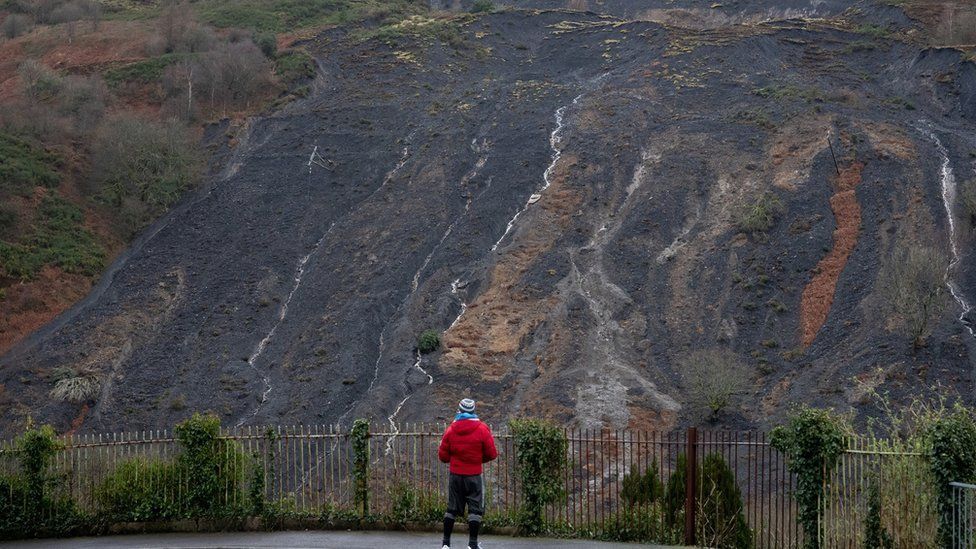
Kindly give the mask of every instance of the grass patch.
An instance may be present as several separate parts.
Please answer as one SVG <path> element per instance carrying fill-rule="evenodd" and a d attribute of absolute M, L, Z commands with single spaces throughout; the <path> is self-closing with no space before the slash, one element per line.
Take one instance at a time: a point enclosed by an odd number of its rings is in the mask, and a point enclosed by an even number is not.
<path fill-rule="evenodd" d="M 242 28 L 275 33 L 293 32 L 297 30 L 369 19 L 401 18 L 411 13 L 419 13 L 420 7 L 417 3 L 406 0 L 381 1 L 377 0 L 278 0 L 271 2 L 264 0 L 240 0 L 233 2 L 222 0 L 201 0 L 193 5 L 201 20 L 219 28 Z"/>
<path fill-rule="evenodd" d="M 20 243 L 0 242 L 0 275 L 27 280 L 33 278 L 40 269 L 47 265 L 55 265 L 70 273 L 77 273 L 91 276 L 99 273 L 104 266 L 105 252 L 89 230 L 82 226 L 83 214 L 79 207 L 57 196 L 46 196 L 39 207 L 33 231 L 25 241 Z"/>
<path fill-rule="evenodd" d="M 359 34 L 360 41 L 377 40 L 392 47 L 402 47 L 405 40 L 413 40 L 429 44 L 437 42 L 459 49 L 463 47 L 465 42 L 461 32 L 458 19 L 433 18 L 421 16 L 412 16 L 399 22 L 382 26 L 377 29 L 366 31 Z"/>
<path fill-rule="evenodd" d="M 166 68 L 188 57 L 188 54 L 180 53 L 168 53 L 159 56 L 125 65 L 105 71 L 103 78 L 110 86 L 117 86 L 127 83 L 149 84 L 160 80 Z"/>
<path fill-rule="evenodd" d="M 289 50 L 281 54 L 275 59 L 274 66 L 275 73 L 283 84 L 289 89 L 304 81 L 315 78 L 315 66 L 312 58 L 307 52 L 300 50 Z"/>
<path fill-rule="evenodd" d="M 882 39 L 886 38 L 890 35 L 890 31 L 888 28 L 874 24 L 864 24 L 857 27 L 856 32 L 870 37 L 874 39 Z"/>
<path fill-rule="evenodd" d="M 772 193 L 765 193 L 754 202 L 740 209 L 736 214 L 735 225 L 741 231 L 749 233 L 761 233 L 766 231 L 774 225 L 778 217 L 783 213 L 785 209 L 781 201 Z"/>
<path fill-rule="evenodd" d="M 0 191 L 27 195 L 37 186 L 51 188 L 56 187 L 61 180 L 56 170 L 60 162 L 59 158 L 28 141 L 6 133 L 0 132 Z"/>

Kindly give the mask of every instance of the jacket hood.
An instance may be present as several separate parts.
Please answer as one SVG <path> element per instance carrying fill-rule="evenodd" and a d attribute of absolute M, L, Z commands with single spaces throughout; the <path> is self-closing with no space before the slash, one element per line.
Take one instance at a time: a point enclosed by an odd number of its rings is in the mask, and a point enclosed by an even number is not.
<path fill-rule="evenodd" d="M 452 425 L 452 429 L 458 433 L 464 435 L 469 434 L 476 430 L 481 426 L 481 422 L 476 419 L 465 419 L 456 421 Z"/>

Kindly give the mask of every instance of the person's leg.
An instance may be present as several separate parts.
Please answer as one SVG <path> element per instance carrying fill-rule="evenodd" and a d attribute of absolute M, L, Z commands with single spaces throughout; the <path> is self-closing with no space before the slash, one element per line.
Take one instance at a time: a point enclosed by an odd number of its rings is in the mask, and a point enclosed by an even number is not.
<path fill-rule="evenodd" d="M 449 546 L 456 517 L 462 515 L 462 507 L 464 499 L 463 486 L 462 478 L 450 473 L 449 477 L 448 494 L 448 504 L 444 519 L 442 545 Z"/>
<path fill-rule="evenodd" d="M 466 491 L 466 501 L 468 509 L 469 543 L 469 549 L 478 549 L 478 537 L 483 516 L 484 511 L 483 498 L 483 480 L 481 475 L 465 477 Z"/>

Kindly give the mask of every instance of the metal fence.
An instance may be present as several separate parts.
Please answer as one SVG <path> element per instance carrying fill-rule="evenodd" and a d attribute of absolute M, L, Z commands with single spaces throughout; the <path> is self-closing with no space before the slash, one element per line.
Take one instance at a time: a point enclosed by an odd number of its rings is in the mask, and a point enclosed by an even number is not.
<path fill-rule="evenodd" d="M 569 465 L 564 472 L 565 496 L 544 508 L 545 530 L 556 534 L 592 538 L 721 545 L 708 537 L 720 535 L 726 525 L 715 525 L 715 509 L 701 472 L 706 462 L 726 464 L 741 502 L 741 511 L 757 547 L 799 547 L 802 536 L 795 523 L 794 478 L 787 470 L 782 455 L 771 447 L 764 434 L 689 430 L 680 432 L 565 429 Z M 138 518 L 185 518 L 192 514 L 185 495 L 192 490 L 182 469 L 170 466 L 183 450 L 169 430 L 68 436 L 53 463 L 54 497 L 71 498 L 82 513 L 105 516 L 107 506 L 121 507 Z M 220 478 L 247 479 L 248 486 L 258 486 L 268 506 L 296 517 L 356 512 L 352 439 L 348 431 L 328 426 L 278 426 L 267 428 L 222 428 L 222 467 L 235 472 Z M 444 425 L 408 424 L 372 426 L 369 440 L 369 512 L 387 522 L 435 522 L 443 515 L 448 468 L 437 460 L 437 451 Z M 515 439 L 503 429 L 495 434 L 500 457 L 485 467 L 486 520 L 497 525 L 515 525 L 522 494 L 517 475 Z M 229 479 L 218 497 L 220 506 L 245 510 L 250 490 Z M 16 451 L 11 442 L 0 443 L 0 477 L 17 473 Z M 650 497 L 634 495 L 638 477 L 657 479 L 636 489 L 654 492 Z M 109 497 L 106 482 L 122 483 L 124 495 Z"/>
<path fill-rule="evenodd" d="M 895 548 L 917 548 L 936 547 L 938 524 L 936 484 L 920 450 L 903 442 L 863 437 L 850 437 L 847 442 L 847 450 L 841 455 L 838 463 L 826 477 L 824 490 L 825 496 L 821 504 L 818 535 L 826 548 L 862 548 L 868 546 L 867 538 L 872 512 L 880 534 Z"/>
<path fill-rule="evenodd" d="M 976 545 L 976 537 L 974 533 L 976 529 L 976 508 L 974 508 L 974 496 L 976 496 L 976 485 L 957 482 L 950 483 L 952 491 L 952 549 L 973 549 Z"/>

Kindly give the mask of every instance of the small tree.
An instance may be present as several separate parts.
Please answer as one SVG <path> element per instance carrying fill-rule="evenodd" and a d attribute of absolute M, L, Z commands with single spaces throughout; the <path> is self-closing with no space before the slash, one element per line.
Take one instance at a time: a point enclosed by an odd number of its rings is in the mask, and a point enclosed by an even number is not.
<path fill-rule="evenodd" d="M 685 453 L 680 453 L 677 457 L 674 468 L 668 479 L 664 494 L 664 511 L 666 524 L 672 529 L 682 528 L 684 523 L 684 513 L 686 494 L 686 475 L 687 459 Z"/>
<path fill-rule="evenodd" d="M 752 533 L 745 518 L 741 492 L 735 481 L 735 476 L 720 454 L 712 453 L 705 456 L 699 471 L 700 486 L 699 509 L 696 515 L 699 544 L 709 547 L 736 549 L 750 549 L 753 545 Z"/>
<path fill-rule="evenodd" d="M 515 440 L 516 462 L 516 471 L 522 490 L 522 500 L 518 518 L 519 529 L 524 533 L 532 535 L 540 533 L 544 526 L 543 510 L 545 506 L 558 500 L 564 495 L 564 471 L 568 464 L 567 452 L 568 442 L 563 430 L 550 422 L 536 419 L 513 419 L 508 423 Z"/>
<path fill-rule="evenodd" d="M 62 77 L 38 60 L 28 59 L 20 64 L 18 71 L 21 78 L 25 96 L 31 101 L 45 101 L 57 97 L 61 90 L 63 82 Z"/>
<path fill-rule="evenodd" d="M 933 247 L 900 243 L 882 267 L 877 286 L 883 299 L 883 308 L 888 314 L 895 315 L 905 328 L 906 335 L 910 336 L 916 348 L 923 346 L 928 333 L 932 316 L 945 306 L 945 294 L 946 268 L 948 261 L 944 253 Z"/>
<path fill-rule="evenodd" d="M 663 494 L 664 488 L 657 474 L 658 465 L 656 456 L 642 474 L 638 468 L 624 475 L 620 496 L 628 507 L 654 504 Z"/>
<path fill-rule="evenodd" d="M 730 405 L 734 397 L 744 391 L 748 382 L 748 375 L 745 367 L 731 350 L 715 348 L 696 351 L 680 361 L 681 371 L 687 385 L 689 402 L 696 408 L 704 411 L 710 420 L 716 420 L 720 413 Z"/>

